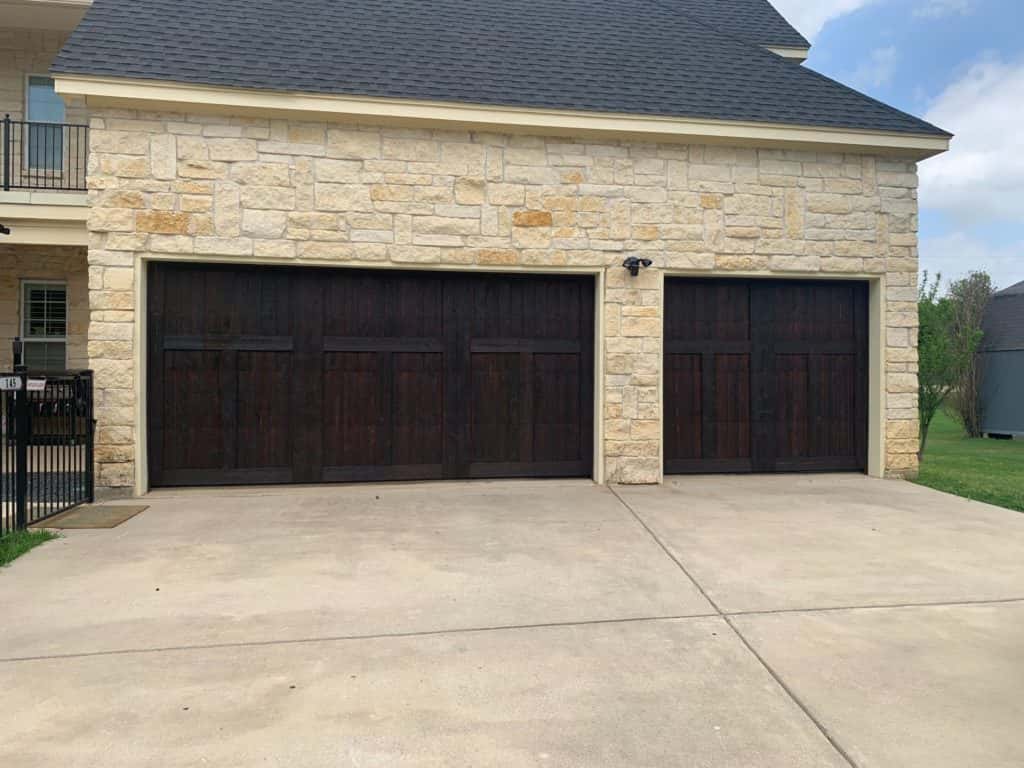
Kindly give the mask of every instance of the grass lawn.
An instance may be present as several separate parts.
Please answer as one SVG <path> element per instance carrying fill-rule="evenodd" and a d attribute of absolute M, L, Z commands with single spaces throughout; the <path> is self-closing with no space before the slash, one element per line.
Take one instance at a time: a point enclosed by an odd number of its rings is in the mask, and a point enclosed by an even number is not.
<path fill-rule="evenodd" d="M 986 439 L 967 439 L 963 434 L 961 427 L 948 415 L 940 411 L 933 419 L 918 482 L 923 485 L 967 498 L 1024 512 L 1024 440 L 1005 441 Z"/>
<path fill-rule="evenodd" d="M 56 534 L 46 531 L 16 531 L 0 538 L 0 567 L 5 566 L 31 549 L 57 537 Z"/>

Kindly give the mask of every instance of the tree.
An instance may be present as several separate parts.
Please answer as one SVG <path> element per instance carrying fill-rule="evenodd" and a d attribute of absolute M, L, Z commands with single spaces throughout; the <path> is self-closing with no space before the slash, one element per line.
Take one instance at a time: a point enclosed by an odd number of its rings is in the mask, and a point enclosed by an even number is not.
<path fill-rule="evenodd" d="M 991 278 L 985 272 L 972 272 L 967 277 L 952 283 L 949 292 L 949 298 L 952 310 L 951 319 L 951 332 L 954 355 L 958 361 L 957 383 L 950 399 L 950 405 L 959 418 L 968 436 L 974 438 L 982 436 L 982 407 L 980 395 L 982 369 L 980 363 L 978 352 L 983 335 L 982 326 L 985 312 L 993 294 Z"/>
<path fill-rule="evenodd" d="M 933 418 L 957 384 L 958 375 L 961 365 L 957 357 L 952 335 L 953 307 L 948 298 L 938 296 L 942 275 L 938 275 L 930 283 L 927 271 L 923 276 L 919 292 L 919 395 L 920 441 L 919 458 L 923 460 L 928 433 Z"/>

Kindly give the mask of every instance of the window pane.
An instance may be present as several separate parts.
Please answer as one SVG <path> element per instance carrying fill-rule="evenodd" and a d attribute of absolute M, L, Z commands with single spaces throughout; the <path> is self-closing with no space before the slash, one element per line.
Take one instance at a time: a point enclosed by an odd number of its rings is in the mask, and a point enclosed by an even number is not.
<path fill-rule="evenodd" d="M 29 125 L 27 139 L 28 160 L 31 168 L 51 170 L 60 170 L 63 166 L 64 143 L 63 138 L 63 124 L 65 120 L 65 106 L 63 100 L 55 91 L 53 78 L 30 76 L 28 83 L 27 105 L 28 119 L 31 123 L 53 123 L 57 125 Z"/>
<path fill-rule="evenodd" d="M 36 338 L 64 338 L 67 333 L 67 304 L 66 289 L 64 285 L 26 284 L 24 291 L 24 320 L 23 337 L 27 339 Z"/>
<path fill-rule="evenodd" d="M 23 347 L 24 363 L 31 371 L 45 371 L 54 372 L 66 370 L 66 344 L 62 342 L 26 342 Z"/>
<path fill-rule="evenodd" d="M 36 122 L 63 123 L 65 119 L 65 106 L 61 97 L 56 93 L 53 79 L 48 77 L 30 76 L 28 86 L 28 120 Z"/>

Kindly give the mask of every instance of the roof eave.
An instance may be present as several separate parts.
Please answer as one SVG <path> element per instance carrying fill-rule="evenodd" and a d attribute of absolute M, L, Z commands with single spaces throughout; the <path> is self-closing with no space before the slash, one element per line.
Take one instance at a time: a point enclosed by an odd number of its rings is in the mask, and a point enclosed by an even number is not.
<path fill-rule="evenodd" d="M 809 57 L 810 47 L 783 46 L 779 45 L 765 45 L 764 47 L 769 51 L 783 58 L 803 63 Z"/>
<path fill-rule="evenodd" d="M 86 98 L 90 105 L 177 112 L 228 113 L 238 115 L 260 115 L 357 122 L 380 122 L 405 125 L 428 125 L 458 129 L 536 132 L 563 135 L 609 135 L 658 141 L 859 152 L 900 156 L 921 160 L 948 151 L 950 137 L 943 135 L 657 116 L 395 99 L 357 96 L 233 88 L 165 81 L 108 78 L 57 72 L 54 76 L 58 93 Z"/>

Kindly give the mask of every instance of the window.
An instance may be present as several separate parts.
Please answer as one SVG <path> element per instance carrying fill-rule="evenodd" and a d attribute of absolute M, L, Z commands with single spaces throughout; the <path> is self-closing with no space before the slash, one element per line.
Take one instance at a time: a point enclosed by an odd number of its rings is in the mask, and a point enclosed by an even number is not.
<path fill-rule="evenodd" d="M 27 148 L 29 168 L 49 170 L 61 170 L 63 166 L 63 124 L 65 120 L 65 106 L 61 97 L 56 93 L 53 78 L 32 75 L 27 78 L 27 120 L 31 123 L 28 127 Z"/>
<path fill-rule="evenodd" d="M 22 333 L 24 356 L 23 362 L 30 370 L 51 371 L 66 370 L 67 300 L 66 286 L 61 283 L 37 282 L 26 282 L 23 286 L 23 306 Z"/>

